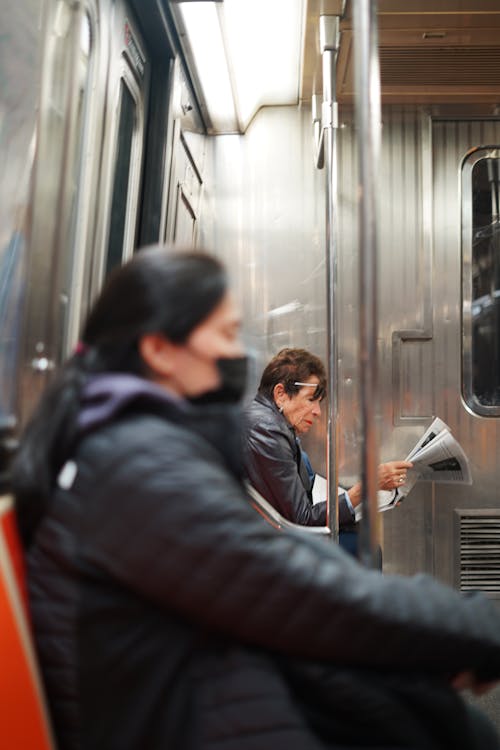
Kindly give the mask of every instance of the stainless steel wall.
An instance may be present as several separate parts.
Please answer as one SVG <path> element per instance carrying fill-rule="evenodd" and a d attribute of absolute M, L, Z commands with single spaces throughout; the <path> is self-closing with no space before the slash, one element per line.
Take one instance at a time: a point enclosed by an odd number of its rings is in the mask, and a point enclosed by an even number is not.
<path fill-rule="evenodd" d="M 391 108 L 384 111 L 380 178 L 379 307 L 380 400 L 374 405 L 379 420 L 381 461 L 405 456 L 434 415 L 445 419 L 470 458 L 474 481 L 472 486 L 418 484 L 401 506 L 383 516 L 384 569 L 402 574 L 425 570 L 450 583 L 454 582 L 456 558 L 454 539 L 455 508 L 498 508 L 500 479 L 499 420 L 471 415 L 461 400 L 461 271 L 459 165 L 464 153 L 474 145 L 499 143 L 500 124 L 435 120 L 419 108 Z M 202 245 L 216 250 L 228 262 L 243 309 L 247 339 L 257 358 L 253 387 L 265 362 L 284 345 L 304 346 L 325 358 L 324 172 L 314 169 L 309 111 L 292 108 L 262 109 L 245 136 L 222 136 L 207 140 L 199 238 Z M 357 171 L 352 117 L 345 113 L 339 135 L 340 256 L 339 261 L 339 409 L 340 413 L 339 474 L 345 484 L 356 481 L 359 468 L 359 415 L 357 343 L 357 238 L 356 189 Z M 317 469 L 324 472 L 325 460 L 325 421 L 307 441 Z"/>
<path fill-rule="evenodd" d="M 292 108 L 262 109 L 245 136 L 223 136 L 207 141 L 204 200 L 200 226 L 200 243 L 216 249 L 229 263 L 243 307 L 246 335 L 258 358 L 254 382 L 266 361 L 284 345 L 303 346 L 326 358 L 326 299 L 324 223 L 325 205 L 324 172 L 315 170 L 309 111 Z M 423 155 L 429 139 L 425 118 L 412 110 L 393 111 L 385 115 L 383 133 L 380 246 L 380 402 L 376 405 L 381 433 L 381 460 L 405 456 L 432 415 L 432 381 L 429 341 L 415 340 L 400 346 L 397 331 L 420 336 L 429 326 L 429 285 L 431 274 L 429 207 L 423 206 L 423 182 L 429 170 Z M 357 173 L 352 118 L 346 116 L 339 132 L 339 348 L 339 399 L 340 431 L 338 454 L 340 479 L 348 485 L 359 478 L 358 310 L 356 185 Z M 385 537 L 387 566 L 406 572 L 431 568 L 431 553 L 425 548 L 428 488 L 416 487 L 404 509 L 392 514 Z M 325 472 L 325 421 L 306 442 L 318 470 Z M 393 367 L 398 388 L 393 389 Z M 408 545 L 406 527 L 413 538 Z"/>
<path fill-rule="evenodd" d="M 425 204 L 423 185 L 428 173 L 425 157 L 428 133 L 421 116 L 415 109 L 393 109 L 384 111 L 383 118 L 380 169 L 378 268 L 379 286 L 379 402 L 373 405 L 377 415 L 380 435 L 380 461 L 404 457 L 432 416 L 432 378 L 429 343 L 426 339 L 429 326 L 428 292 L 430 280 L 429 206 Z M 352 115 L 343 116 L 339 137 L 339 171 L 340 229 L 339 286 L 341 331 L 339 340 L 340 376 L 339 407 L 342 431 L 341 451 L 348 482 L 354 482 L 358 475 L 359 455 L 359 372 L 357 344 L 357 312 L 358 286 L 356 189 L 357 167 Z M 427 545 L 427 489 L 417 485 L 404 506 L 383 517 L 384 568 L 405 572 L 428 569 L 433 564 Z"/>
<path fill-rule="evenodd" d="M 28 231 L 28 205 L 31 174 L 33 162 L 34 140 L 39 84 L 40 53 L 38 37 L 42 0 L 7 0 L 2 5 L 2 30 L 0 38 L 0 163 L 2 167 L 0 174 L 0 419 L 6 418 L 15 412 L 16 390 L 16 371 L 25 280 L 24 273 L 26 258 L 26 239 Z"/>
<path fill-rule="evenodd" d="M 204 187 L 198 244 L 213 249 L 228 262 L 233 279 L 233 286 L 242 305 L 247 341 L 256 357 L 251 389 L 255 390 L 261 371 L 271 356 L 285 346 L 305 346 L 321 357 L 325 357 L 325 325 L 324 204 L 323 173 L 314 170 L 310 113 L 291 107 L 261 109 L 244 136 L 230 135 L 208 139 L 204 175 Z M 324 421 L 308 442 L 318 470 L 325 471 L 324 439 L 325 425 Z"/>
<path fill-rule="evenodd" d="M 384 306 L 381 310 L 381 353 L 388 349 L 391 362 L 384 366 L 387 382 L 393 390 L 393 413 L 395 428 L 388 443 L 411 446 L 412 423 L 435 414 L 445 420 L 469 457 L 473 479 L 473 485 L 422 484 L 417 486 L 403 506 L 384 518 L 385 541 L 384 548 L 385 569 L 401 572 L 427 571 L 452 584 L 456 581 L 461 563 L 456 528 L 459 509 L 479 512 L 500 506 L 500 472 L 498 467 L 500 420 L 472 415 L 461 398 L 462 305 L 461 204 L 459 173 L 461 160 L 470 148 L 486 143 L 500 143 L 500 124 L 493 121 L 444 120 L 416 112 L 413 136 L 406 139 L 406 147 L 398 151 L 404 134 L 410 132 L 408 125 L 400 130 L 401 138 L 394 137 L 395 118 L 392 112 L 390 137 L 384 136 L 385 162 L 393 155 L 390 173 L 383 176 L 382 196 L 389 196 L 394 208 L 385 214 L 394 218 L 387 222 L 393 233 L 383 223 L 381 294 Z M 385 407 L 390 403 L 390 395 L 386 390 L 382 402 Z M 403 178 L 403 173 L 415 176 L 412 190 L 412 177 Z M 385 256 L 392 250 L 392 262 Z"/>
<path fill-rule="evenodd" d="M 497 508 L 500 515 L 500 418 L 474 416 L 465 406 L 461 398 L 460 367 L 461 362 L 460 295 L 461 288 L 460 221 L 461 205 L 458 180 L 460 162 L 470 147 L 500 143 L 500 121 L 452 121 L 435 119 L 432 124 L 433 142 L 434 264 L 434 283 L 433 298 L 434 332 L 435 409 L 449 424 L 460 440 L 470 460 L 473 478 L 472 487 L 460 486 L 455 489 L 440 484 L 435 487 L 433 527 L 436 571 L 448 581 L 453 575 L 452 565 L 453 557 L 444 541 L 449 534 L 450 518 L 456 509 L 471 508 Z"/>

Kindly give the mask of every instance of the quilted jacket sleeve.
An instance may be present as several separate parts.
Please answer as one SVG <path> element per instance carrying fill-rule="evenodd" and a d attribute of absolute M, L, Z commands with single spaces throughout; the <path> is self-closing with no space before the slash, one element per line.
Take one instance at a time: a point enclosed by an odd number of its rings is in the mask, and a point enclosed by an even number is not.
<path fill-rule="evenodd" d="M 276 532 L 248 504 L 237 481 L 230 478 L 211 446 L 186 431 L 178 430 L 171 436 L 160 430 L 145 449 L 138 437 L 122 456 L 115 451 L 113 461 L 103 461 L 96 471 L 97 456 L 109 454 L 109 443 L 115 441 L 115 433 L 102 434 L 93 444 L 92 455 L 80 456 L 81 473 L 74 489 L 74 500 L 85 496 L 85 512 L 80 530 L 83 563 L 101 571 L 161 606 L 224 636 L 290 654 L 331 660 L 337 663 L 398 670 L 415 669 L 448 675 L 472 668 L 482 678 L 500 678 L 500 614 L 480 593 L 464 600 L 457 593 L 427 577 L 405 578 L 365 570 L 335 545 L 307 538 L 303 532 Z"/>
<path fill-rule="evenodd" d="M 311 526 L 326 526 L 326 502 L 320 502 L 313 505 L 308 496 L 298 473 L 296 460 L 288 437 L 275 425 L 261 423 L 250 428 L 247 433 L 245 457 L 245 464 L 249 479 L 254 486 L 281 514 L 285 518 L 297 524 Z M 353 517 L 343 495 L 339 497 L 339 526 L 353 523 Z"/>

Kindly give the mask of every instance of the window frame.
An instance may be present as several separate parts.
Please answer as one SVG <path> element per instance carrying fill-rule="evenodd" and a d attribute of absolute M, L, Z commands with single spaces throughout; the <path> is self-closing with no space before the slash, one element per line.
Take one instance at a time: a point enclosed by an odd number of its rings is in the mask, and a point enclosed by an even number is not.
<path fill-rule="evenodd" d="M 473 262 L 473 188 L 472 181 L 474 167 L 482 160 L 488 158 L 500 159 L 500 145 L 485 145 L 475 147 L 467 152 L 463 158 L 460 167 L 461 234 L 462 263 L 462 392 L 464 401 L 470 410 L 475 414 L 486 417 L 500 417 L 500 403 L 490 405 L 482 403 L 474 391 L 473 372 L 473 278 L 472 274 Z"/>

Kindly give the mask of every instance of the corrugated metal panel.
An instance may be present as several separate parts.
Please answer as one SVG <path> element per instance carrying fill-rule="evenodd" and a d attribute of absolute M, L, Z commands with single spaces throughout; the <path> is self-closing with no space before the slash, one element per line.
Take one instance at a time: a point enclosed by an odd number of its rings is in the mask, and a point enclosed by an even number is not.
<path fill-rule="evenodd" d="M 382 84 L 386 86 L 402 85 L 407 86 L 471 86 L 500 85 L 500 46 L 484 46 L 475 48 L 451 47 L 413 48 L 407 47 L 380 47 L 380 67 Z"/>
<path fill-rule="evenodd" d="M 438 104 L 445 102 L 470 102 L 477 101 L 497 103 L 500 91 L 500 76 L 499 72 L 500 46 L 499 42 L 500 8 L 495 0 L 486 1 L 474 0 L 466 4 L 455 0 L 379 0 L 377 5 L 381 74 L 381 90 L 384 103 L 432 102 Z M 332 11 L 325 10 L 325 0 L 308 0 L 301 99 L 310 101 L 311 94 L 321 92 L 322 71 L 316 42 L 319 13 L 338 12 L 338 6 Z M 346 11 L 341 20 L 341 41 L 338 59 L 337 91 L 340 102 L 351 101 L 354 95 L 354 63 L 351 3 L 347 3 Z"/>

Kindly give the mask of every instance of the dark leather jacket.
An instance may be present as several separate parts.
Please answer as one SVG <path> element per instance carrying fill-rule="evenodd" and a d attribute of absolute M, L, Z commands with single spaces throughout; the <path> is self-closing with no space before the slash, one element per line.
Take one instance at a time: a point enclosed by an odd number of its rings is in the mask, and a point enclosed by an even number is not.
<path fill-rule="evenodd" d="M 277 509 L 284 518 L 301 525 L 326 526 L 326 502 L 312 503 L 312 483 L 301 456 L 294 430 L 279 411 L 273 400 L 262 394 L 258 394 L 245 411 L 245 436 L 244 457 L 245 471 L 251 483 L 264 498 Z M 354 518 L 344 496 L 339 495 L 339 526 L 344 529 L 353 526 Z"/>
<path fill-rule="evenodd" d="M 365 687 L 376 674 L 400 673 L 411 684 L 411 672 L 430 674 L 442 679 L 463 669 L 473 670 L 484 679 L 500 677 L 500 617 L 495 607 L 480 594 L 465 601 L 455 592 L 425 577 L 409 579 L 367 571 L 335 545 L 307 538 L 302 531 L 277 532 L 250 507 L 243 492 L 230 443 L 238 444 L 225 412 L 194 410 L 141 380 L 135 389 L 127 387 L 108 411 L 101 408 L 120 388 L 93 389 L 92 418 L 81 420 L 82 434 L 72 459 L 77 467 L 72 485 L 55 489 L 49 508 L 27 553 L 29 589 L 36 641 L 60 750 L 263 750 L 272 747 L 306 750 L 345 746 L 341 740 L 320 741 L 292 695 L 293 676 L 286 673 L 293 664 L 312 664 L 310 677 L 333 705 L 328 724 L 335 726 L 335 707 L 344 703 L 356 712 L 380 706 L 379 691 L 366 694 Z M 304 659 L 322 660 L 321 674 L 316 673 L 313 663 Z"/>

